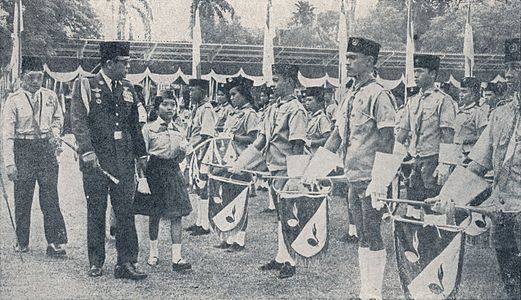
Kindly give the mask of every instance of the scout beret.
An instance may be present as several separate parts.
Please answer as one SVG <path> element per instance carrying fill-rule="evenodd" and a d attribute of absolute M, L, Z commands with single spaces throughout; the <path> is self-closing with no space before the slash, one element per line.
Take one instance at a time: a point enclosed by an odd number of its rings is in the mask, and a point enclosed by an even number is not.
<path fill-rule="evenodd" d="M 108 60 L 113 60 L 118 58 L 123 59 L 130 59 L 130 43 L 123 41 L 107 41 L 105 42 L 100 42 L 99 47 L 100 54 L 101 58 L 101 62 L 104 62 Z"/>
<path fill-rule="evenodd" d="M 209 87 L 209 82 L 208 80 L 200 79 L 190 79 L 189 82 L 189 86 L 192 87 L 198 87 L 206 91 Z"/>
<path fill-rule="evenodd" d="M 22 57 L 22 72 L 27 71 L 43 71 L 43 62 L 40 57 L 31 57 L 26 56 Z"/>
<path fill-rule="evenodd" d="M 305 97 L 309 97 L 311 96 L 316 97 L 317 100 L 323 100 L 323 97 L 325 89 L 323 87 L 317 86 L 319 87 L 309 87 L 305 89 L 302 93 L 303 96 Z"/>
<path fill-rule="evenodd" d="M 284 64 L 273 64 L 272 67 L 272 73 L 275 74 L 281 75 L 281 76 L 289 78 L 298 79 L 298 73 L 299 69 L 296 65 Z"/>
<path fill-rule="evenodd" d="M 481 85 L 479 80 L 477 78 L 473 77 L 466 77 L 462 79 L 460 83 L 461 88 L 471 88 L 471 89 L 479 91 Z"/>
<path fill-rule="evenodd" d="M 504 62 L 506 63 L 508 62 L 521 61 L 521 38 L 512 38 L 514 39 L 509 39 L 505 40 L 505 53 Z"/>
<path fill-rule="evenodd" d="M 381 45 L 371 40 L 358 37 L 352 37 L 348 39 L 347 52 L 361 53 L 365 55 L 374 57 L 375 58 L 375 62 L 377 61 Z"/>
<path fill-rule="evenodd" d="M 414 57 L 414 67 L 417 68 L 425 68 L 433 70 L 438 70 L 440 66 L 440 57 L 434 55 L 420 54 L 415 54 Z"/>
<path fill-rule="evenodd" d="M 238 77 L 228 78 L 227 79 L 227 86 L 228 90 L 230 90 L 234 87 L 238 86 L 242 86 L 246 88 L 250 88 L 253 87 L 253 80 L 251 80 L 242 76 L 236 76 Z"/>

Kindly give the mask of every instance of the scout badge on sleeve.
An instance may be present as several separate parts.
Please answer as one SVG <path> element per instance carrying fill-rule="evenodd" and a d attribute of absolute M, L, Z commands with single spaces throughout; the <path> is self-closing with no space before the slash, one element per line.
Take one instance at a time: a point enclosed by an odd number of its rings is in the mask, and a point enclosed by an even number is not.
<path fill-rule="evenodd" d="M 296 261 L 307 265 L 319 262 L 328 249 L 329 238 L 328 223 L 328 191 L 317 193 L 311 193 L 306 191 L 298 192 L 279 191 L 279 212 L 282 225 L 282 229 L 284 242 L 292 258 Z"/>
<path fill-rule="evenodd" d="M 454 298 L 457 293 L 461 278 L 464 251 L 463 234 L 459 228 L 454 226 L 441 226 L 427 225 L 423 222 L 394 218 L 394 234 L 397 264 L 402 288 L 407 299 L 443 299 Z"/>
<path fill-rule="evenodd" d="M 251 183 L 251 178 L 248 174 L 238 175 L 233 175 L 227 172 L 224 176 L 209 175 L 209 215 L 210 223 L 214 231 L 218 233 L 221 239 L 225 239 L 238 233 L 244 226 L 247 221 L 248 216 L 247 211 L 248 203 L 249 187 Z"/>

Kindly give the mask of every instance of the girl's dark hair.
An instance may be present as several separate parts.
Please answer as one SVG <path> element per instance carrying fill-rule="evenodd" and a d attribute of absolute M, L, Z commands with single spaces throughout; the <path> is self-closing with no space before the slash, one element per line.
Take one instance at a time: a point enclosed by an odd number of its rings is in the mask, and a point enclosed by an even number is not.
<path fill-rule="evenodd" d="M 153 100 L 153 108 L 150 112 L 148 120 L 151 121 L 156 121 L 159 115 L 159 112 L 158 112 L 160 104 L 166 99 L 169 99 L 162 96 L 155 96 Z M 178 117 L 177 114 L 176 114 L 173 119 L 174 120 Z M 173 99 L 176 101 L 176 105 L 178 105 L 178 103 L 177 99 Z"/>
<path fill-rule="evenodd" d="M 234 87 L 231 89 L 236 89 L 238 93 L 242 95 L 247 101 L 247 102 L 251 104 L 256 111 L 257 109 L 257 104 L 256 104 L 251 92 L 251 90 L 250 88 L 243 85 L 238 85 Z"/>

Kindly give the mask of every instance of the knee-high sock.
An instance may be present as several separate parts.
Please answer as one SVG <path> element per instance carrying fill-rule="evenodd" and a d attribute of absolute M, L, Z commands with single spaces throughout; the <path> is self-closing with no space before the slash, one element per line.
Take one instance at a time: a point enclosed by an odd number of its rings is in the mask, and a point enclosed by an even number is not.
<path fill-rule="evenodd" d="M 278 230 L 277 228 L 278 234 L 278 245 L 277 254 L 275 260 L 280 263 L 289 262 L 293 267 L 295 264 L 294 260 L 291 257 L 284 242 L 282 231 L 282 225 L 280 220 L 278 223 Z"/>
<path fill-rule="evenodd" d="M 235 240 L 233 241 L 241 246 L 244 246 L 245 244 L 245 242 L 246 232 L 241 230 L 235 236 Z"/>
<path fill-rule="evenodd" d="M 273 187 L 269 186 L 268 195 L 268 209 L 274 210 L 275 209 L 275 205 L 273 197 L 272 188 Z"/>
<path fill-rule="evenodd" d="M 150 246 L 149 253 L 149 258 L 158 257 L 158 240 L 150 240 L 149 243 L 149 248 Z"/>
<path fill-rule="evenodd" d="M 202 200 L 200 201 L 201 207 L 200 209 L 201 213 L 201 222 L 200 226 L 204 228 L 202 229 L 208 230 L 210 227 L 208 214 L 209 210 L 209 200 Z"/>
<path fill-rule="evenodd" d="M 360 289 L 359 298 L 362 299 L 368 299 L 369 297 L 368 280 L 367 276 L 368 272 L 368 267 L 369 259 L 368 255 L 369 249 L 360 247 L 358 249 L 359 266 L 360 274 Z"/>
<path fill-rule="evenodd" d="M 386 262 L 386 253 L 385 249 L 377 251 L 370 251 L 369 249 L 367 254 L 369 259 L 368 264 L 368 270 L 367 277 L 369 292 L 370 299 L 375 299 L 377 300 L 382 299 L 382 288 Z"/>
<path fill-rule="evenodd" d="M 175 263 L 179 263 L 181 260 L 182 262 L 181 248 L 181 244 L 172 244 L 172 262 Z"/>
<path fill-rule="evenodd" d="M 202 200 L 198 199 L 195 201 L 196 211 L 196 218 L 195 225 L 197 226 L 201 226 L 201 201 Z"/>

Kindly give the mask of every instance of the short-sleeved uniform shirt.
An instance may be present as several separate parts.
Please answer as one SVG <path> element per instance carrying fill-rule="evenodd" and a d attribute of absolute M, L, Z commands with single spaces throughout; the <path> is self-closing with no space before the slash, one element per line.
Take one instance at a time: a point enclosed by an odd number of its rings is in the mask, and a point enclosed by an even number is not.
<path fill-rule="evenodd" d="M 495 175 L 493 185 L 494 189 L 491 198 L 496 201 L 495 204 L 500 206 L 503 211 L 517 211 L 521 210 L 521 121 L 519 103 L 519 94 L 515 94 L 514 100 L 502 106 L 496 108 L 490 117 L 489 124 L 485 129 L 469 155 L 471 159 L 489 170 L 493 170 Z"/>
<path fill-rule="evenodd" d="M 373 77 L 365 82 L 361 82 L 353 87 L 353 89 L 348 90 L 335 125 L 339 128 L 339 133 L 342 138 L 342 143 L 346 154 L 344 160 L 344 171 L 349 183 L 354 183 L 367 182 L 371 180 L 371 173 L 377 149 L 382 138 L 379 129 L 388 128 L 393 128 L 395 124 L 395 108 L 394 99 L 390 91 L 386 90 L 383 86 L 377 83 Z"/>
<path fill-rule="evenodd" d="M 227 119 L 229 115 L 234 109 L 231 104 L 230 105 L 227 101 L 225 104 L 219 106 L 215 109 L 216 117 L 216 122 L 215 127 L 217 131 L 222 132 L 224 129 L 225 124 Z"/>
<path fill-rule="evenodd" d="M 458 109 L 455 120 L 454 135 L 454 143 L 461 146 L 462 153 L 469 153 L 475 143 L 478 139 L 481 131 L 488 123 L 488 119 L 487 112 L 473 102 L 472 104 Z"/>
<path fill-rule="evenodd" d="M 266 135 L 266 144 L 263 152 L 266 158 L 268 168 L 271 172 L 283 170 L 287 169 L 286 155 L 287 156 L 292 154 L 292 148 L 291 141 L 300 140 L 305 141 L 307 130 L 307 115 L 304 107 L 295 96 L 290 95 L 280 99 L 269 107 L 265 113 L 260 129 L 259 133 Z"/>
<path fill-rule="evenodd" d="M 59 136 L 64 120 L 63 112 L 59 103 L 58 98 L 54 91 L 45 88 L 41 88 L 33 95 L 21 88 L 9 96 L 6 101 L 3 110 L 2 120 L 3 126 L 2 142 L 4 146 L 4 158 L 6 166 L 14 165 L 14 139 L 28 135 L 51 134 L 54 136 Z"/>
<path fill-rule="evenodd" d="M 174 123 L 175 122 L 166 122 L 159 117 L 156 121 L 150 122 L 144 125 L 142 131 L 147 151 L 148 154 L 164 159 L 172 159 L 177 158 L 181 149 L 186 142 L 185 138 L 182 133 Z"/>
<path fill-rule="evenodd" d="M 241 108 L 233 111 L 229 113 L 228 118 L 224 126 L 224 132 L 244 136 L 249 135 L 259 130 L 259 119 L 257 114 L 250 103 L 247 103 Z M 235 141 L 239 155 L 249 144 L 243 144 Z"/>
<path fill-rule="evenodd" d="M 326 134 L 332 132 L 332 123 L 330 119 L 322 109 L 320 109 L 313 114 L 310 119 L 308 123 L 307 134 L 307 140 L 315 140 L 324 138 Z M 315 146 L 308 149 L 313 155 L 320 146 Z"/>
<path fill-rule="evenodd" d="M 193 114 L 190 127 L 188 131 L 188 139 L 190 140 L 194 137 L 202 135 L 206 135 L 212 137 L 214 137 L 216 133 L 215 130 L 215 122 L 216 118 L 214 110 L 212 106 L 209 101 L 205 101 L 195 108 Z"/>
<path fill-rule="evenodd" d="M 442 141 L 442 133 L 441 128 L 450 128 L 454 129 L 455 125 L 456 107 L 454 100 L 447 94 L 440 90 L 439 88 L 433 87 L 412 97 L 406 105 L 400 124 L 398 126 L 401 130 L 405 130 L 409 132 L 411 136 L 409 151 L 413 157 L 427 157 L 439 154 L 439 146 Z"/>

